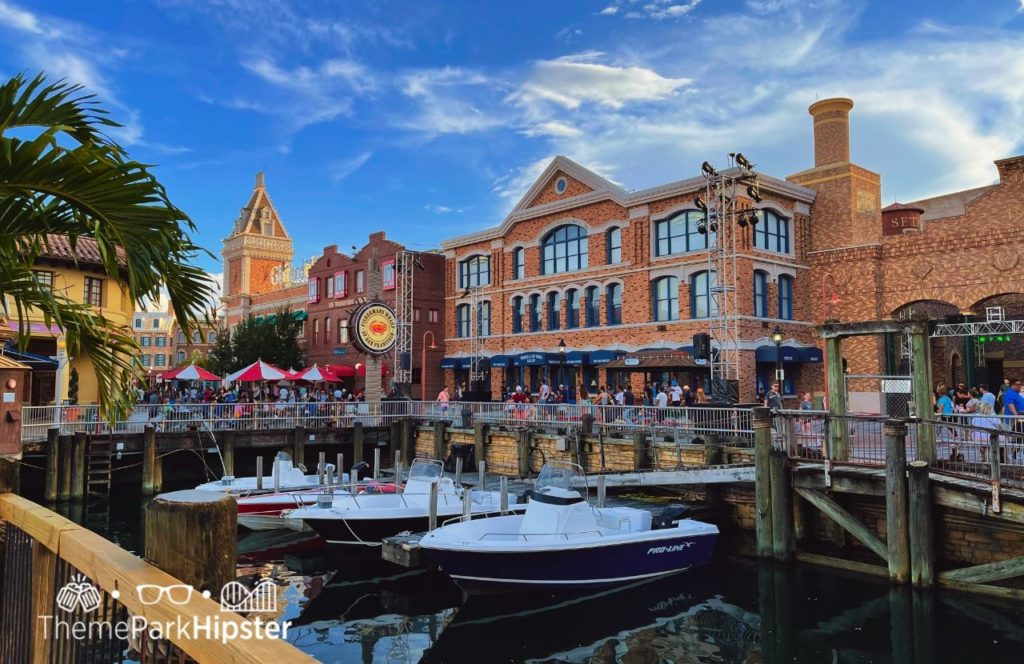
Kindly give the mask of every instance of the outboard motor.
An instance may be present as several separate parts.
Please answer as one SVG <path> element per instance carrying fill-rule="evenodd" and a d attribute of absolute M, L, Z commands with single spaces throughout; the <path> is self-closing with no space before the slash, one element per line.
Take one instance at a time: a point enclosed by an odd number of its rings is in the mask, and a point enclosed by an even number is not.
<path fill-rule="evenodd" d="M 652 515 L 652 530 L 661 529 L 673 528 L 678 521 L 692 517 L 695 510 L 691 506 L 685 505 L 671 505 Z"/>

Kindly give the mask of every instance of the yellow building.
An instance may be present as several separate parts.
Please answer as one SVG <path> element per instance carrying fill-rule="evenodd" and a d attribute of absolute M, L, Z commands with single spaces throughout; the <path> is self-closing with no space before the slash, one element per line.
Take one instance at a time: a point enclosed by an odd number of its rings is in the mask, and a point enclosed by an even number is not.
<path fill-rule="evenodd" d="M 104 270 L 95 241 L 84 238 L 78 239 L 74 253 L 67 238 L 62 236 L 49 236 L 49 247 L 33 266 L 33 271 L 39 281 L 76 302 L 90 304 L 112 322 L 130 329 L 134 307 L 126 287 L 120 279 L 111 278 Z M 31 403 L 35 405 L 53 404 L 59 372 L 61 400 L 69 399 L 69 385 L 73 369 L 78 373 L 78 404 L 98 404 L 98 387 L 91 361 L 87 354 L 79 357 L 70 357 L 63 370 L 58 371 L 56 359 L 61 330 L 56 326 L 47 326 L 39 312 L 31 312 L 30 317 L 30 341 L 24 352 L 9 348 L 6 354 L 33 368 Z M 18 320 L 9 320 L 6 325 L 17 331 Z"/>

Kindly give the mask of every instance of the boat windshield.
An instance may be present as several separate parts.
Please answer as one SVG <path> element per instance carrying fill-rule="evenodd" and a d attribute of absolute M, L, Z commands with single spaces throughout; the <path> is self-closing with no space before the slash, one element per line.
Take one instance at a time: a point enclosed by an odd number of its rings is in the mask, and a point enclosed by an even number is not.
<path fill-rule="evenodd" d="M 573 478 L 583 477 L 582 469 L 574 464 L 563 462 L 549 462 L 542 467 L 534 490 L 539 493 L 544 493 L 552 487 L 568 491 L 573 490 Z"/>
<path fill-rule="evenodd" d="M 417 459 L 413 461 L 408 478 L 410 480 L 419 480 L 428 481 L 440 478 L 443 474 L 443 464 L 439 461 Z"/>

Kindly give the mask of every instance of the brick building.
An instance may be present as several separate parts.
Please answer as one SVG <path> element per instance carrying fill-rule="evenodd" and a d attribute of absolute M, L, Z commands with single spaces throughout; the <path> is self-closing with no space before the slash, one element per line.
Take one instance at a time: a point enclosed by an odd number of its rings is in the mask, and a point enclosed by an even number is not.
<path fill-rule="evenodd" d="M 709 331 L 709 291 L 717 281 L 708 264 L 708 237 L 698 229 L 703 216 L 693 199 L 704 190 L 704 177 L 698 176 L 631 193 L 564 157 L 557 156 L 500 226 L 443 242 L 446 260 L 447 372 L 449 384 L 466 380 L 476 334 L 485 375 L 493 394 L 500 394 L 503 386 L 524 385 L 536 392 L 541 380 L 567 385 L 575 397 L 581 384 L 593 394 L 599 385 L 630 383 L 638 391 L 646 380 L 667 381 L 673 378 L 708 388 L 707 368 L 696 366 L 689 354 L 694 333 Z M 721 233 L 738 233 L 738 304 L 740 343 L 740 400 L 749 401 L 772 377 L 776 348 L 770 337 L 777 325 L 782 332 L 787 394 L 811 388 L 822 379 L 816 368 L 822 357 L 812 325 L 808 255 L 809 214 L 815 191 L 780 179 L 761 175 L 761 204 L 742 199 L 740 206 L 757 210 L 759 223 L 753 227 L 723 229 Z"/>
<path fill-rule="evenodd" d="M 174 367 L 172 344 L 172 334 L 171 329 L 174 325 L 174 316 L 167 312 L 148 312 L 136 311 L 133 316 L 132 327 L 133 336 L 140 347 L 140 360 L 144 369 L 147 373 L 151 385 L 154 381 L 156 376 Z"/>
<path fill-rule="evenodd" d="M 328 367 L 343 377 L 348 387 L 358 389 L 365 386 L 366 357 L 349 342 L 349 318 L 359 304 L 373 298 L 369 273 L 371 257 L 376 255 L 381 271 L 380 300 L 394 307 L 397 283 L 395 255 L 405 249 L 402 245 L 387 239 L 383 231 L 370 234 L 368 243 L 350 255 L 338 251 L 337 244 L 325 247 L 323 255 L 309 268 L 306 305 L 309 315 L 306 327 L 307 363 Z M 417 269 L 414 275 L 413 310 L 412 394 L 414 398 L 420 398 L 422 385 L 421 353 L 426 339 L 428 372 L 425 392 L 432 398 L 440 390 L 443 374 L 438 368 L 444 345 L 444 257 L 437 253 L 421 252 L 417 258 L 423 269 Z M 384 362 L 383 386 L 386 393 L 393 376 L 393 358 L 389 353 Z M 432 342 L 438 348 L 431 350 L 429 346 Z"/>

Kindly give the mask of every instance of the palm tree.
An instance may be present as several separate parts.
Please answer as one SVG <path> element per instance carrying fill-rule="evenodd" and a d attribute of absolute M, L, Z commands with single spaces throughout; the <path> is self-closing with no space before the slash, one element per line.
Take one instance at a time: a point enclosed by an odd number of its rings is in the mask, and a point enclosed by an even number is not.
<path fill-rule="evenodd" d="M 79 238 L 95 240 L 106 275 L 123 282 L 133 303 L 140 307 L 158 300 L 163 287 L 172 302 L 176 319 L 186 332 L 207 315 L 214 293 L 213 281 L 192 261 L 205 250 L 194 243 L 189 235 L 196 230 L 188 215 L 173 205 L 147 165 L 131 160 L 123 148 L 105 134 L 105 129 L 118 126 L 82 87 L 61 81 L 49 85 L 41 73 L 30 81 L 23 75 L 15 76 L 0 87 L 0 299 L 7 314 L 18 317 L 21 342 L 26 343 L 29 311 L 41 312 L 47 323 L 62 327 L 69 356 L 89 355 L 97 376 L 101 409 L 108 418 L 125 413 L 133 404 L 129 386 L 139 370 L 132 333 L 104 317 L 102 313 L 37 283 L 31 268 L 42 251 L 48 250 L 51 236 L 66 236 L 74 254 Z"/>

